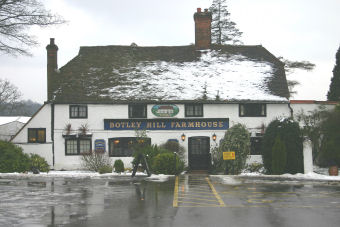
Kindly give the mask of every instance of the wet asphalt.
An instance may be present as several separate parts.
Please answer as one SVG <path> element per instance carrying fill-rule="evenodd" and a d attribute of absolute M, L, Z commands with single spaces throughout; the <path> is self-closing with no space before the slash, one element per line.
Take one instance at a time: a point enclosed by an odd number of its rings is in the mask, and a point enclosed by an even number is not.
<path fill-rule="evenodd" d="M 178 177 L 173 177 L 165 182 L 155 182 L 147 181 L 142 177 L 132 179 L 128 177 L 115 177 L 95 179 L 85 178 L 80 179 L 72 178 L 44 178 L 8 179 L 4 178 L 0 179 L 0 226 L 23 226 L 27 227 L 40 226 L 180 226 L 306 226 L 340 226 L 340 184 L 336 182 L 274 181 L 250 179 L 227 178 L 222 181 L 218 177 L 201 175 L 185 175 Z"/>

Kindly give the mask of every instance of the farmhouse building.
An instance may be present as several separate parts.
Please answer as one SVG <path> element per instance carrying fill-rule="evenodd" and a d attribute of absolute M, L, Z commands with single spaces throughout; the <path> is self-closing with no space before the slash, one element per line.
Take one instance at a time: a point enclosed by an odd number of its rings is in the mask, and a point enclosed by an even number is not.
<path fill-rule="evenodd" d="M 136 129 L 145 130 L 151 144 L 162 144 L 169 140 L 176 141 L 186 148 L 185 157 L 189 169 L 208 169 L 210 164 L 210 149 L 219 143 L 227 129 L 237 123 L 245 124 L 251 133 L 252 139 L 252 159 L 260 158 L 258 148 L 264 128 L 275 118 L 292 116 L 294 109 L 300 103 L 290 104 L 287 83 L 283 63 L 262 46 L 211 45 L 211 12 L 198 10 L 194 15 L 195 25 L 195 45 L 181 46 L 163 46 L 145 47 L 133 45 L 129 46 L 103 46 L 81 47 L 77 56 L 62 67 L 58 68 L 58 48 L 53 37 L 47 47 L 47 67 L 48 99 L 42 107 L 22 129 L 12 141 L 22 147 L 26 153 L 36 153 L 44 157 L 54 169 L 74 169 L 81 168 L 80 163 L 81 154 L 90 150 L 102 149 L 113 160 L 122 159 L 127 166 L 131 166 L 132 157 L 131 142 L 136 139 Z"/>

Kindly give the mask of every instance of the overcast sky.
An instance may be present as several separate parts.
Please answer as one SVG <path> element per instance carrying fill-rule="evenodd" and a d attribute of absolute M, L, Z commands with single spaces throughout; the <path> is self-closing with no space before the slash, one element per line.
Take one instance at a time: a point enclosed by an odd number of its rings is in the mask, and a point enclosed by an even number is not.
<path fill-rule="evenodd" d="M 61 67 L 77 55 L 80 46 L 119 45 L 129 45 L 133 42 L 140 46 L 162 46 L 185 45 L 194 43 L 194 25 L 193 14 L 198 7 L 208 8 L 213 0 L 62 0 L 43 0 L 47 8 L 63 16 L 68 22 L 67 24 L 44 30 L 37 28 L 31 30 L 32 34 L 35 34 L 41 45 L 32 49 L 33 57 L 19 57 L 15 58 L 7 55 L 0 55 L 0 78 L 6 78 L 16 85 L 23 94 L 23 99 L 29 99 L 42 103 L 46 100 L 46 46 L 49 42 L 49 37 L 54 37 L 59 48 L 58 57 L 58 66 Z M 302 84 L 296 87 L 298 94 L 292 98 L 297 99 L 308 99 L 325 100 L 335 62 L 335 54 L 340 44 L 340 0 L 228 0 L 228 7 L 232 19 L 243 33 L 242 41 L 247 45 L 262 45 L 276 56 L 282 56 L 290 60 L 307 60 L 317 65 L 313 72 L 298 71 L 286 77 L 289 79 L 296 79 Z"/>

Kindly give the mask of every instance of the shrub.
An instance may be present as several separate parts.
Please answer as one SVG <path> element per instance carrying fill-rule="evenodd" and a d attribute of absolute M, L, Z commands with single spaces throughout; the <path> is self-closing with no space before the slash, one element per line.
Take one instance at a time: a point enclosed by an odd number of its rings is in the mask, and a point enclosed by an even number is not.
<path fill-rule="evenodd" d="M 245 168 L 246 172 L 254 173 L 252 172 L 263 173 L 265 172 L 265 170 L 263 164 L 258 162 L 254 162 L 250 164 L 247 164 L 246 166 L 246 170 Z"/>
<path fill-rule="evenodd" d="M 176 155 L 173 153 L 167 152 L 165 153 L 161 153 L 156 156 L 153 161 L 152 166 L 153 171 L 158 174 L 178 174 L 182 172 L 184 168 L 184 162 Z"/>
<path fill-rule="evenodd" d="M 114 171 L 118 173 L 124 172 L 124 164 L 122 160 L 120 159 L 116 160 L 115 159 L 114 166 Z"/>
<path fill-rule="evenodd" d="M 50 168 L 46 160 L 42 157 L 36 154 L 30 154 L 30 169 L 31 171 L 39 173 L 40 172 L 49 172 Z"/>
<path fill-rule="evenodd" d="M 286 149 L 285 145 L 281 140 L 279 136 L 277 136 L 275 140 L 274 144 L 272 148 L 272 173 L 275 174 L 283 174 L 285 170 L 286 166 L 287 158 Z"/>
<path fill-rule="evenodd" d="M 111 165 L 103 165 L 105 166 L 101 166 L 98 170 L 99 173 L 101 174 L 108 173 L 112 173 L 113 168 L 112 167 Z"/>
<path fill-rule="evenodd" d="M 250 134 L 247 130 L 245 126 L 241 124 L 237 124 L 227 130 L 223 139 L 220 143 L 218 150 L 218 156 L 212 158 L 218 163 L 214 164 L 215 167 L 224 171 L 229 174 L 238 174 L 245 168 L 246 164 L 246 160 L 250 152 Z M 223 160 L 223 152 L 228 151 L 235 151 L 235 160 Z M 215 156 L 217 155 L 212 155 Z"/>
<path fill-rule="evenodd" d="M 267 128 L 263 137 L 261 149 L 264 166 L 269 174 L 273 174 L 272 165 L 273 158 L 272 155 L 272 149 L 274 145 L 277 136 L 279 136 L 281 140 L 284 144 L 286 148 L 286 152 L 287 158 L 286 164 L 284 172 L 294 174 L 299 172 L 303 172 L 303 139 L 301 130 L 298 123 L 289 118 L 287 119 L 279 120 L 275 120 L 270 123 Z"/>
<path fill-rule="evenodd" d="M 185 148 L 178 143 L 178 141 L 167 141 L 167 142 L 159 146 L 162 148 L 172 152 L 176 152 L 182 160 L 184 158 Z"/>
<path fill-rule="evenodd" d="M 0 141 L 0 172 L 4 173 L 9 172 L 24 172 L 29 170 L 30 166 L 30 159 L 28 155 L 23 153 L 21 148 L 11 143 L 10 142 Z"/>
<path fill-rule="evenodd" d="M 169 152 L 169 151 L 156 145 L 148 145 L 143 147 L 137 151 L 134 152 L 133 155 L 134 158 L 132 162 L 132 163 L 134 167 L 137 163 L 137 161 L 138 155 L 143 154 L 146 159 L 147 163 L 149 167 L 150 171 L 152 171 L 152 166 L 154 159 L 158 154 L 163 153 Z"/>
<path fill-rule="evenodd" d="M 340 111 L 340 107 L 339 105 L 332 111 L 331 111 L 324 121 L 322 123 L 321 128 L 322 126 L 323 138 L 321 144 L 321 155 L 322 163 L 319 163 L 325 166 L 336 165 L 340 166 Z"/>
<path fill-rule="evenodd" d="M 81 157 L 81 160 L 83 168 L 88 169 L 86 170 L 94 171 L 98 172 L 101 167 L 106 166 L 111 166 L 111 164 L 110 160 L 108 156 L 105 152 L 99 151 L 91 151 L 87 153 L 83 153 Z"/>

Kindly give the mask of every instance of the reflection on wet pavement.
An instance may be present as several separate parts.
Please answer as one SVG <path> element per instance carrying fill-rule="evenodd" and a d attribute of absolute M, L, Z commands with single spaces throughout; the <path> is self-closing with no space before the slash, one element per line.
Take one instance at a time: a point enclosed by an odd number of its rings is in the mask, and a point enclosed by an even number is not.
<path fill-rule="evenodd" d="M 234 222 L 234 226 L 280 226 L 282 220 L 297 220 L 303 225 L 314 226 L 320 226 L 321 220 L 327 217 L 327 221 L 322 223 L 326 226 L 338 226 L 340 219 L 338 214 L 340 210 L 340 183 L 293 182 L 241 181 L 234 178 L 221 182 L 214 178 L 201 175 L 184 175 L 176 178 L 171 178 L 166 182 L 152 182 L 144 180 L 144 178 L 116 177 L 102 179 L 80 178 L 64 178 L 0 179 L 0 226 L 113 226 L 223 226 L 225 219 Z M 274 216 L 280 221 L 272 220 Z M 293 226 L 291 222 L 287 226 Z M 298 213 L 299 217 L 294 215 Z"/>

